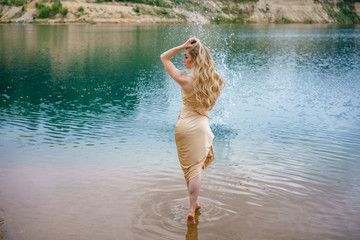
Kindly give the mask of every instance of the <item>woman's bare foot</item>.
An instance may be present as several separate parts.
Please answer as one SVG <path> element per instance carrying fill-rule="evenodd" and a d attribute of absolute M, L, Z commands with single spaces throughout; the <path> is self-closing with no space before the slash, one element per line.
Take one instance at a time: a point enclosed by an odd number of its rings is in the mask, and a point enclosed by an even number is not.
<path fill-rule="evenodd" d="M 197 201 L 195 211 L 200 209 L 201 207 L 199 203 Z"/>
<path fill-rule="evenodd" d="M 189 224 L 190 223 L 194 224 L 196 223 L 195 220 L 195 215 L 194 210 L 190 209 L 188 212 L 187 220 Z"/>

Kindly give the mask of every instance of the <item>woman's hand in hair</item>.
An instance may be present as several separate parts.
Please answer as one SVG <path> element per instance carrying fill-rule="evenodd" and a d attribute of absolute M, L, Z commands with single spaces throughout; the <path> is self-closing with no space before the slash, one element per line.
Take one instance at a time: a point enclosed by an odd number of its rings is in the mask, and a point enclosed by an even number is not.
<path fill-rule="evenodd" d="M 189 48 L 195 44 L 199 42 L 199 38 L 198 40 L 196 37 L 192 37 L 190 38 L 183 44 L 184 48 Z"/>

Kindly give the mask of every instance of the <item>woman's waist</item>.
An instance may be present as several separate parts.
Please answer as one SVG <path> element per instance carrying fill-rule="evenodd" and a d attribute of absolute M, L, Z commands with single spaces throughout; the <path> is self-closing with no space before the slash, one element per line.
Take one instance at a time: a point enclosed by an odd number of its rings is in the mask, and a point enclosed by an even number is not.
<path fill-rule="evenodd" d="M 188 117 L 193 116 L 202 116 L 209 117 L 208 113 L 207 111 L 203 113 L 199 112 L 198 110 L 191 106 L 185 105 L 183 105 L 180 111 L 180 116 L 190 116 Z"/>

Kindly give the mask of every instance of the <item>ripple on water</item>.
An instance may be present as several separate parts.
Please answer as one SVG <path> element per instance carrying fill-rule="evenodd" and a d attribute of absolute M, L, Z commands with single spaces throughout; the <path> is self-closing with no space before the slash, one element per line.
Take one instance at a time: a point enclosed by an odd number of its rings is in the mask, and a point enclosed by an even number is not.
<path fill-rule="evenodd" d="M 186 186 L 181 174 L 178 171 L 174 170 L 167 173 L 163 172 L 155 175 L 143 174 L 136 180 L 145 183 L 141 189 L 137 189 L 138 192 L 135 200 L 141 202 L 137 215 L 134 219 L 136 219 L 135 225 L 135 232 L 139 233 L 139 238 L 145 234 L 147 238 L 152 238 L 171 239 L 178 238 L 186 233 L 187 227 L 187 214 L 189 202 Z M 207 223 L 219 221 L 237 213 L 233 210 L 225 203 L 218 199 L 211 197 L 203 196 L 199 196 L 199 201 L 201 208 L 197 214 L 199 223 Z M 220 189 L 212 196 L 221 195 L 221 189 Z"/>

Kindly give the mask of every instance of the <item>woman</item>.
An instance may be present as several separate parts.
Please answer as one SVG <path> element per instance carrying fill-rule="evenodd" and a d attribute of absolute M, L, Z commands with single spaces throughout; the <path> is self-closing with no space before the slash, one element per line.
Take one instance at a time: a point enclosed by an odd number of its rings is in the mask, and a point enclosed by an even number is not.
<path fill-rule="evenodd" d="M 223 77 L 218 73 L 214 62 L 207 47 L 200 42 L 198 38 L 192 37 L 183 44 L 173 48 L 161 54 L 160 58 L 167 72 L 181 87 L 183 103 L 175 129 L 175 137 L 179 160 L 186 180 L 187 186 L 189 192 L 190 204 L 188 212 L 188 222 L 195 223 L 195 211 L 199 209 L 200 205 L 197 201 L 201 184 L 201 169 L 205 169 L 214 159 L 212 144 L 213 135 L 209 126 L 208 111 L 212 109 L 224 85 Z M 188 75 L 176 68 L 170 60 L 174 56 L 183 49 L 185 49 L 183 62 L 185 66 L 191 73 Z"/>

